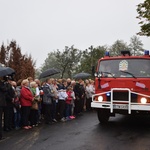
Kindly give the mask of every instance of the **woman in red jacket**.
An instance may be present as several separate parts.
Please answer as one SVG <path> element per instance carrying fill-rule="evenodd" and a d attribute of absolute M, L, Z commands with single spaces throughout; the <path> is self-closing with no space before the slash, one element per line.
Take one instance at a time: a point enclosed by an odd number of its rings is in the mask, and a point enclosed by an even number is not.
<path fill-rule="evenodd" d="M 22 125 L 24 129 L 29 129 L 33 127 L 29 126 L 29 121 L 30 109 L 32 105 L 32 100 L 33 102 L 34 98 L 29 88 L 29 81 L 26 79 L 22 81 L 22 87 L 20 93 L 20 99 L 22 114 Z"/>

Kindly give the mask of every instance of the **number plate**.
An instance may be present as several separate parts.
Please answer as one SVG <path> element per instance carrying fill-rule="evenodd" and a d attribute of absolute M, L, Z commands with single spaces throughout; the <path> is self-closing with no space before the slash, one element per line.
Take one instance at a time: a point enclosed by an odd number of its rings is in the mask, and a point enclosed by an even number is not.
<path fill-rule="evenodd" d="M 128 105 L 126 104 L 114 104 L 113 107 L 115 109 L 128 109 Z"/>

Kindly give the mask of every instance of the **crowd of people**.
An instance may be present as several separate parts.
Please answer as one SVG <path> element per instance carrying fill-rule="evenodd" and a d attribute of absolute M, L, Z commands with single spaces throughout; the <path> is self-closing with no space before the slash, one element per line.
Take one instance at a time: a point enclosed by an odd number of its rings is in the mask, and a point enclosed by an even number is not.
<path fill-rule="evenodd" d="M 13 129 L 18 130 L 21 128 L 28 130 L 34 127 L 39 125 L 41 122 L 50 125 L 57 122 L 65 122 L 74 119 L 85 111 L 90 111 L 91 109 L 92 94 L 95 94 L 94 81 L 90 79 L 83 81 L 82 79 L 74 80 L 69 79 L 71 78 L 65 79 L 60 79 L 48 78 L 42 82 L 38 79 L 33 79 L 31 76 L 26 79 L 21 79 L 16 82 L 10 77 L 4 77 L 0 79 L 0 140 L 4 139 L 3 138 L 2 131 L 10 131 Z"/>

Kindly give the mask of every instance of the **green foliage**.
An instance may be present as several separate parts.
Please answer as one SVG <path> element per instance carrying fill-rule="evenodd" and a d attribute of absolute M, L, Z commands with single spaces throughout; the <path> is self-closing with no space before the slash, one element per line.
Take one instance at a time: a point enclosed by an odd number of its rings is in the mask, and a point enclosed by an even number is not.
<path fill-rule="evenodd" d="M 60 52 L 58 49 L 56 55 L 58 63 L 59 69 L 61 70 L 62 74 L 61 73 L 61 78 L 66 77 L 67 77 L 71 78 L 72 76 L 72 74 L 77 66 L 78 66 L 78 62 L 80 61 L 81 53 L 81 51 L 75 48 L 73 47 L 75 46 L 71 46 L 70 48 L 66 46 L 64 50 L 62 51 L 64 52 Z"/>
<path fill-rule="evenodd" d="M 94 65 L 96 69 L 96 67 L 98 60 L 104 56 L 105 52 L 109 50 L 110 51 L 110 55 L 115 56 L 120 55 L 120 51 L 123 50 L 129 50 L 137 55 L 141 54 L 141 53 L 143 50 L 142 46 L 143 46 L 142 42 L 140 40 L 137 36 L 132 36 L 134 37 L 131 37 L 130 43 L 128 46 L 124 41 L 120 40 L 115 41 L 113 45 L 109 47 L 107 46 L 100 46 L 96 47 L 90 46 L 89 48 L 82 51 L 75 48 L 73 46 L 69 47 L 66 46 L 64 50 L 61 51 L 59 50 L 49 53 L 47 59 L 46 57 L 45 62 L 43 65 L 41 69 L 41 72 L 49 68 L 56 68 L 61 70 L 61 74 L 55 75 L 51 77 L 60 78 L 71 78 L 76 74 L 82 72 L 86 72 L 92 74 L 92 69 Z M 39 70 L 38 69 L 37 73 L 40 74 Z"/>
<path fill-rule="evenodd" d="M 97 65 L 98 58 L 99 59 L 103 57 L 105 52 L 107 49 L 107 47 L 105 46 L 100 46 L 95 48 L 94 49 L 92 45 L 91 47 L 90 47 L 82 52 L 82 57 L 79 68 L 78 67 L 78 72 L 86 72 L 91 74 L 92 72 L 92 67 Z"/>
<path fill-rule="evenodd" d="M 129 46 L 131 50 L 131 53 L 134 55 L 141 55 L 144 50 L 143 49 L 143 44 L 139 38 L 140 37 L 134 36 L 130 38 L 130 42 Z"/>
<path fill-rule="evenodd" d="M 41 69 L 39 68 L 37 69 L 35 69 L 35 79 L 38 79 L 41 73 Z"/>
<path fill-rule="evenodd" d="M 42 67 L 41 70 L 42 71 L 46 70 L 50 68 L 58 68 L 58 65 L 56 56 L 56 52 L 51 52 L 47 55 L 49 56 L 45 59 L 45 62 Z"/>
<path fill-rule="evenodd" d="M 45 62 L 41 69 L 41 71 L 43 71 L 49 68 L 56 68 L 61 70 L 61 75 L 55 75 L 55 77 L 57 77 L 62 78 L 67 77 L 71 78 L 72 76 L 72 74 L 77 66 L 78 66 L 78 62 L 80 61 L 81 51 L 75 48 L 73 47 L 75 46 L 67 47 L 67 45 L 63 51 L 58 50 L 50 53 L 48 54 L 48 58 L 46 58 Z"/>
<path fill-rule="evenodd" d="M 113 56 L 117 56 L 121 54 L 119 53 L 123 50 L 130 50 L 129 46 L 128 46 L 126 42 L 125 44 L 125 42 L 121 40 L 118 40 L 114 42 L 114 43 L 110 48 L 110 54 Z"/>
<path fill-rule="evenodd" d="M 138 16 L 136 17 L 140 20 L 139 22 L 141 30 L 138 34 L 140 35 L 149 36 L 150 36 L 150 0 L 145 0 L 144 2 L 137 5 L 137 10 Z"/>

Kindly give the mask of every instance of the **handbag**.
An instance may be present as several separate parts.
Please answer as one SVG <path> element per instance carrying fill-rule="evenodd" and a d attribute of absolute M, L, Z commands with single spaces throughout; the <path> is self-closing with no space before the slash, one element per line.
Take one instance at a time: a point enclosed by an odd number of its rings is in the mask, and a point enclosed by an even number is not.
<path fill-rule="evenodd" d="M 38 110 L 38 102 L 34 100 L 33 100 L 32 104 L 31 109 Z"/>

